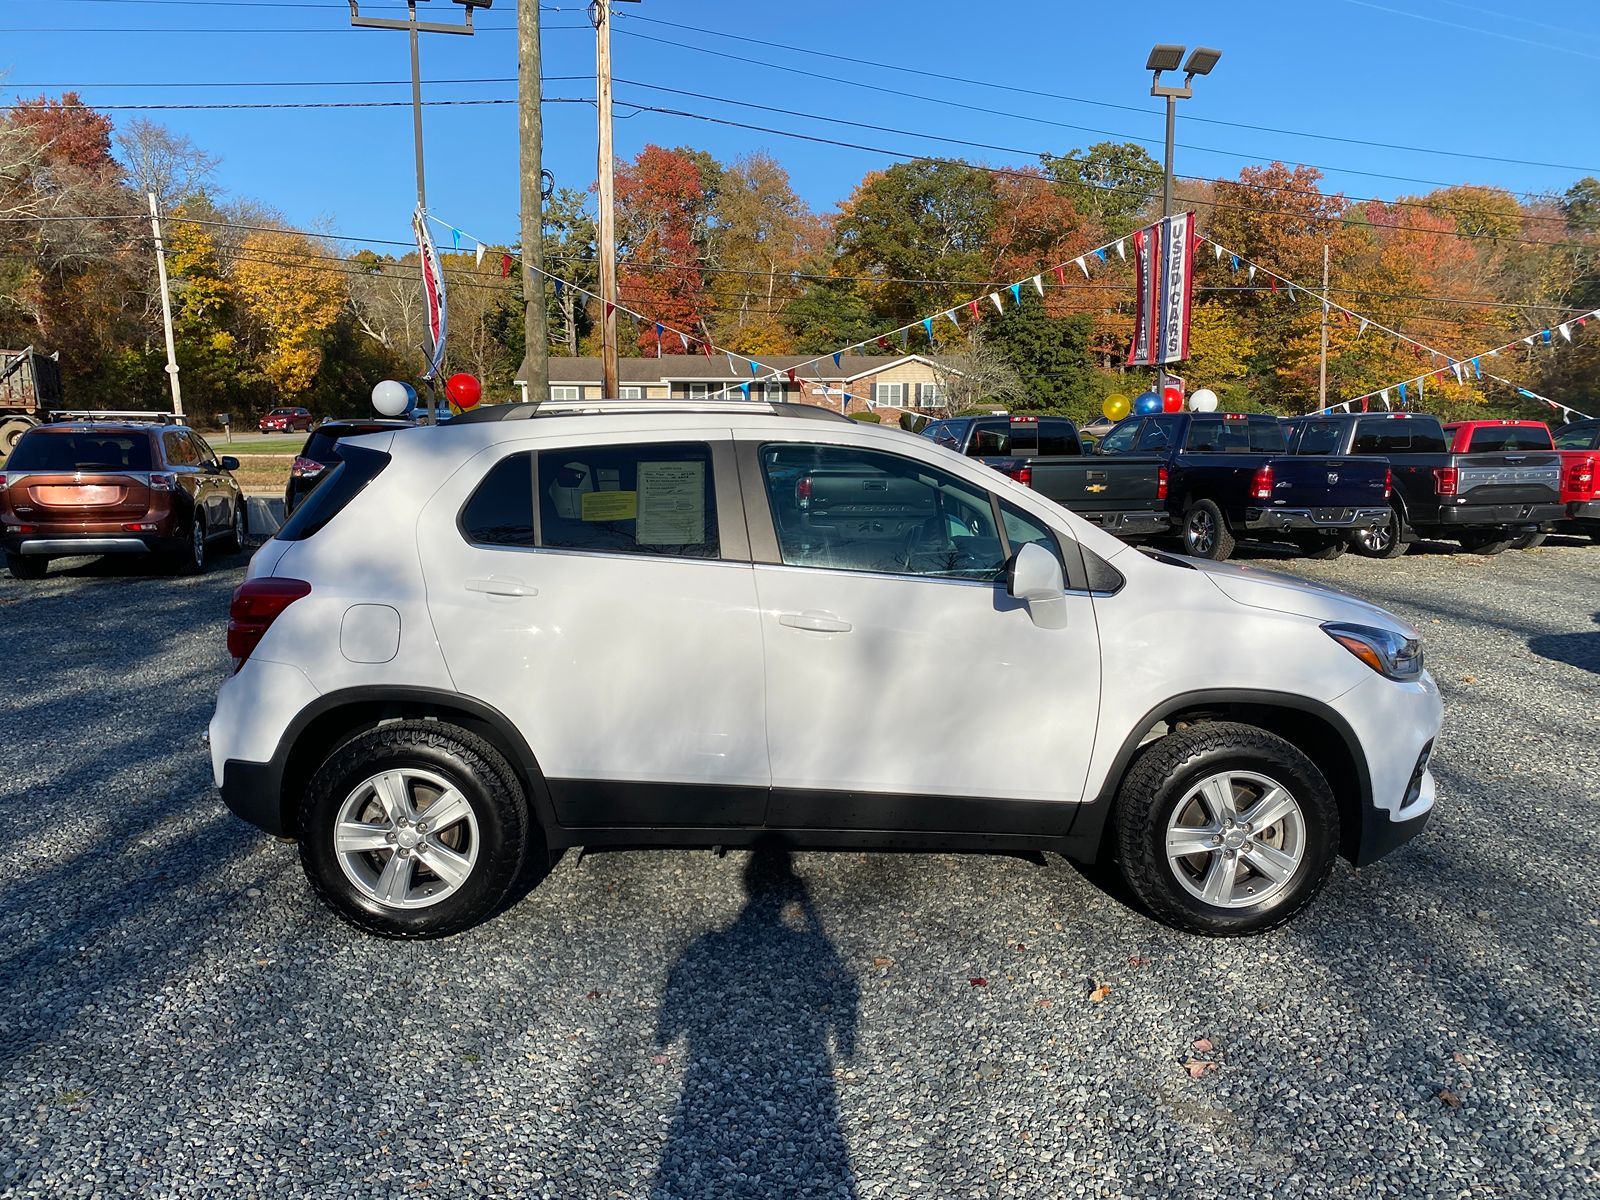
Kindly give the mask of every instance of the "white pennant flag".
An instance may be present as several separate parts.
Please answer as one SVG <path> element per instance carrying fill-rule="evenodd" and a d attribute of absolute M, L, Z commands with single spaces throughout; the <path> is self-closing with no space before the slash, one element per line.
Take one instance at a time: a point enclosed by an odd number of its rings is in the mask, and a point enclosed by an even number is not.
<path fill-rule="evenodd" d="M 1382 400 L 1386 410 L 1390 410 L 1391 406 L 1390 399 L 1390 393 L 1389 389 L 1385 389 L 1381 392 Z"/>
<path fill-rule="evenodd" d="M 689 349 L 689 341 L 687 337 L 683 332 L 679 331 L 678 334 L 682 348 L 684 353 L 688 353 Z"/>
<path fill-rule="evenodd" d="M 1452 363 L 1452 367 L 1456 380 L 1459 385 L 1462 381 L 1463 369 L 1460 363 Z"/>
<path fill-rule="evenodd" d="M 994 304 L 998 312 L 1004 314 L 1004 309 L 1001 297 L 998 292 L 991 292 L 988 297 Z"/>
<path fill-rule="evenodd" d="M 1042 279 L 1042 275 L 1036 274 L 1032 279 L 1033 285 L 1040 296 L 1044 296 L 1045 290 Z"/>
<path fill-rule="evenodd" d="M 1074 260 L 1075 264 L 1079 266 L 1083 273 L 1085 278 L 1089 279 L 1089 271 L 1085 262 L 1084 257 L 1080 256 Z"/>
<path fill-rule="evenodd" d="M 1359 319 L 1358 340 L 1362 334 L 1371 322 L 1367 319 L 1363 317 Z"/>
<path fill-rule="evenodd" d="M 955 309 L 946 311 L 944 315 L 950 319 L 952 323 L 959 329 L 961 326 Z"/>
<path fill-rule="evenodd" d="M 1216 243 L 1213 243 L 1214 251 L 1214 259 L 1219 262 L 1224 252 L 1222 246 Z M 1119 250 L 1121 244 L 1119 242 Z"/>
<path fill-rule="evenodd" d="M 1562 323 L 1559 327 L 1559 331 L 1566 341 L 1571 342 L 1572 337 L 1569 323 Z"/>
<path fill-rule="evenodd" d="M 482 243 L 478 243 L 476 250 L 476 266 L 481 267 L 484 257 L 486 248 Z"/>
<path fill-rule="evenodd" d="M 1532 346 L 1534 341 L 1533 335 L 1523 338 L 1523 342 L 1527 345 Z"/>
<path fill-rule="evenodd" d="M 1123 239 L 1119 239 L 1116 244 L 1116 249 L 1120 260 L 1126 261 L 1125 242 Z"/>
<path fill-rule="evenodd" d="M 1250 264 L 1248 268 L 1248 280 L 1253 283 L 1257 268 L 1254 264 Z"/>

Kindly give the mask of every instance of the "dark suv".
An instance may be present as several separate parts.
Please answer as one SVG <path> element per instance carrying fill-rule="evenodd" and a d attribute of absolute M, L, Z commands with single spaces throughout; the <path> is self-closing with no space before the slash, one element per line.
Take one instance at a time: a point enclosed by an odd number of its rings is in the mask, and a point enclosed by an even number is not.
<path fill-rule="evenodd" d="M 340 460 L 337 446 L 344 439 L 409 426 L 415 422 L 401 419 L 354 419 L 348 420 L 326 421 L 313 431 L 292 465 L 289 479 L 286 485 L 284 500 L 286 517 L 296 509 Z"/>
<path fill-rule="evenodd" d="M 0 472 L 0 540 L 11 575 L 21 580 L 42 578 L 52 557 L 115 554 L 161 554 L 177 572 L 196 573 L 203 569 L 208 545 L 218 541 L 235 550 L 246 538 L 247 507 L 239 485 L 230 473 L 239 466 L 236 458 L 219 458 L 201 436 L 185 426 L 115 422 L 76 422 L 36 427 L 23 435 Z"/>
<path fill-rule="evenodd" d="M 311 413 L 304 407 L 281 407 L 271 411 L 261 418 L 258 428 L 261 433 L 307 431 L 313 427 L 314 422 Z"/>

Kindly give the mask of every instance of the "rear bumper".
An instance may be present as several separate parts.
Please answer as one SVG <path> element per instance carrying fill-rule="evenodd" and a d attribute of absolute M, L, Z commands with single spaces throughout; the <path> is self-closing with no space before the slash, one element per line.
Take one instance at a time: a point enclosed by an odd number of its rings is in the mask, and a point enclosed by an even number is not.
<path fill-rule="evenodd" d="M 276 760 L 260 763 L 231 760 L 222 763 L 220 791 L 224 804 L 232 813 L 269 834 L 278 837 L 290 836 L 282 816 L 282 764 Z"/>
<path fill-rule="evenodd" d="M 1103 511 L 1074 509 L 1075 514 L 1111 534 L 1124 537 L 1157 535 L 1169 532 L 1173 525 L 1173 518 L 1167 510 L 1125 510 Z"/>
<path fill-rule="evenodd" d="M 1440 525 L 1455 527 L 1478 526 L 1526 525 L 1558 520 L 1565 515 L 1565 508 L 1559 502 L 1486 505 L 1441 506 L 1438 517 Z"/>
<path fill-rule="evenodd" d="M 1565 519 L 1573 521 L 1588 523 L 1600 523 L 1600 499 L 1590 501 L 1574 502 L 1566 504 Z"/>
<path fill-rule="evenodd" d="M 1340 531 L 1379 528 L 1389 522 L 1391 510 L 1388 506 L 1376 507 L 1246 509 L 1243 528 L 1255 531 L 1298 531 L 1321 530 Z"/>
<path fill-rule="evenodd" d="M 9 535 L 0 540 L 6 551 L 24 556 L 80 556 L 118 554 L 143 554 L 157 551 L 161 539 L 155 535 L 122 534 L 118 535 L 79 535 L 57 536 Z"/>

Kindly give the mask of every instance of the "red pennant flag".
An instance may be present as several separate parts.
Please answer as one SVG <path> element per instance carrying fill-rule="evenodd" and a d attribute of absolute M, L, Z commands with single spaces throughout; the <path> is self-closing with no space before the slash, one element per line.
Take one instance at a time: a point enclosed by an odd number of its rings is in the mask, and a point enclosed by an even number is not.
<path fill-rule="evenodd" d="M 710 343 L 708 342 L 702 344 L 702 349 L 706 357 L 713 357 L 713 349 Z"/>
<path fill-rule="evenodd" d="M 974 299 L 968 302 L 968 307 L 974 320 L 981 320 L 982 316 L 978 300 Z"/>
<path fill-rule="evenodd" d="M 1064 265 L 1058 264 L 1052 269 L 1057 282 L 1061 286 L 1065 287 L 1067 282 L 1065 276 Z"/>
<path fill-rule="evenodd" d="M 796 382 L 796 371 L 793 367 L 786 371 L 788 381 L 792 383 Z"/>
<path fill-rule="evenodd" d="M 609 320 L 616 311 L 617 306 L 610 302 L 606 302 L 604 306 L 604 313 L 605 319 Z"/>
<path fill-rule="evenodd" d="M 514 259 L 508 254 L 503 253 L 501 256 L 501 266 L 500 277 L 503 279 L 508 277 L 511 271 Z"/>
<path fill-rule="evenodd" d="M 1278 277 L 1274 276 L 1270 276 L 1270 290 L 1275 293 L 1278 289 Z"/>
<path fill-rule="evenodd" d="M 1369 411 L 1367 398 L 1363 398 L 1361 401 L 1361 409 L 1364 413 Z"/>
<path fill-rule="evenodd" d="M 890 349 L 889 343 L 886 336 L 879 336 L 877 339 L 877 344 L 880 349 L 887 351 Z"/>

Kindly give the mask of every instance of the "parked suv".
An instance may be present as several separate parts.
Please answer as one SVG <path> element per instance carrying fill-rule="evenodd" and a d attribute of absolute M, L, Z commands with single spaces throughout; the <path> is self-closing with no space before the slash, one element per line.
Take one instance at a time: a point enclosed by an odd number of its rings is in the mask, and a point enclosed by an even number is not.
<path fill-rule="evenodd" d="M 1286 921 L 1319 893 L 1339 854 L 1366 864 L 1419 832 L 1435 803 L 1432 754 L 1442 709 L 1414 629 L 1381 608 L 1276 574 L 1136 551 L 1024 486 L 946 448 L 800 405 L 617 402 L 476 410 L 441 429 L 405 429 L 345 442 L 331 475 L 255 556 L 234 598 L 227 638 L 236 671 L 223 683 L 209 732 L 214 774 L 228 807 L 266 832 L 296 839 L 311 886 L 344 918 L 374 933 L 412 938 L 460 931 L 496 909 L 530 854 L 564 846 L 743 846 L 771 836 L 809 847 L 1053 849 L 1083 860 L 1115 857 L 1136 895 L 1163 921 L 1202 934 L 1250 934 Z"/>
<path fill-rule="evenodd" d="M 258 425 L 260 433 L 308 431 L 313 427 L 313 419 L 308 409 L 301 407 L 284 407 L 274 409 L 262 417 Z"/>
<path fill-rule="evenodd" d="M 181 572 L 201 572 L 211 543 L 238 549 L 247 533 L 247 505 L 232 472 L 240 465 L 234 457 L 219 457 L 199 434 L 184 426 L 128 422 L 74 422 L 35 427 L 23 435 L 0 473 L 0 540 L 11 575 L 19 579 L 43 578 L 51 558 L 79 555 L 159 554 Z"/>
<path fill-rule="evenodd" d="M 407 420 L 367 419 L 353 420 L 325 421 L 311 433 L 301 451 L 294 459 L 284 493 L 285 515 L 293 513 L 311 492 L 340 460 L 337 446 L 346 438 L 405 427 L 414 423 Z"/>

